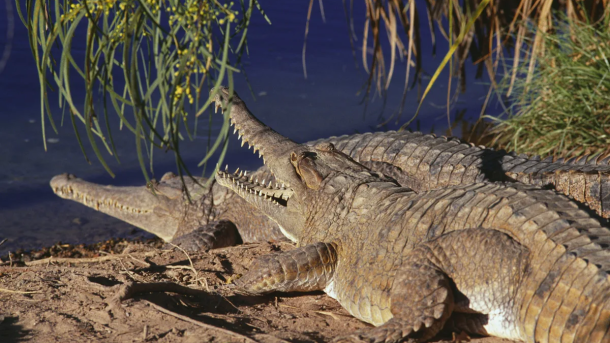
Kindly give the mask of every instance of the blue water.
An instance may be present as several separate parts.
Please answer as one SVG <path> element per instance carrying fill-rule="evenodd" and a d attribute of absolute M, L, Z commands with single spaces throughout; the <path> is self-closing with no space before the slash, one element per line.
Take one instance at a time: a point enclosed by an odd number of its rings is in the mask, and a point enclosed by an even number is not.
<path fill-rule="evenodd" d="M 120 132 L 115 125 L 113 132 L 119 150 L 120 164 L 111 156 L 104 155 L 117 177 L 113 179 L 106 173 L 88 148 L 91 165 L 83 157 L 68 118 L 56 135 L 47 123 L 48 150 L 44 151 L 41 130 L 39 82 L 26 31 L 16 14 L 13 0 L 2 0 L 11 2 L 15 34 L 9 38 L 11 13 L 5 2 L 0 1 L 0 52 L 10 42 L 10 57 L 0 75 L 0 239 L 9 239 L 0 248 L 0 256 L 20 248 L 30 249 L 59 242 L 88 243 L 118 236 L 131 237 L 143 235 L 142 231 L 71 201 L 55 197 L 47 183 L 56 174 L 69 172 L 94 182 L 118 185 L 136 185 L 145 183 L 135 153 L 135 138 L 128 132 Z M 296 141 L 306 141 L 316 138 L 376 130 L 383 103 L 378 99 L 369 104 L 366 116 L 359 92 L 367 77 L 357 48 L 355 61 L 348 37 L 348 30 L 341 1 L 324 1 L 326 23 L 322 21 L 317 1 L 314 6 L 307 43 L 307 79 L 304 78 L 301 56 L 308 2 L 263 1 L 262 5 L 273 25 L 268 24 L 258 12 L 254 17 L 249 30 L 249 56 L 245 57 L 248 78 L 255 95 L 251 96 L 243 75 L 236 75 L 236 89 L 248 106 L 263 122 Z M 446 134 L 447 122 L 445 105 L 447 72 L 444 72 L 421 109 L 418 126 L 422 131 Z M 466 119 L 477 120 L 488 87 L 473 79 L 475 67 L 468 66 L 468 91 L 452 109 L 452 116 L 459 110 L 466 110 Z M 207 118 L 205 114 L 199 124 L 203 128 L 198 139 L 181 143 L 181 149 L 195 175 L 202 172 L 195 165 L 205 154 Z M 432 74 L 447 50 L 444 40 L 439 43 L 436 57 L 432 56 L 426 18 L 422 15 L 424 69 Z M 225 161 L 232 167 L 256 168 L 260 163 L 247 149 L 240 149 L 233 138 Z M 404 83 L 405 65 L 399 63 L 395 70 L 384 114 L 388 115 L 398 107 Z M 155 176 L 175 170 L 173 155 L 157 151 L 154 160 Z M 417 106 L 417 90 L 409 92 L 401 124 L 413 115 Z M 355 30 L 361 40 L 364 18 L 364 2 L 355 1 Z M 61 123 L 61 111 L 56 109 L 54 116 L 57 123 Z M 385 129 L 395 129 L 400 126 L 393 121 Z M 487 113 L 497 114 L 498 109 L 490 108 Z"/>

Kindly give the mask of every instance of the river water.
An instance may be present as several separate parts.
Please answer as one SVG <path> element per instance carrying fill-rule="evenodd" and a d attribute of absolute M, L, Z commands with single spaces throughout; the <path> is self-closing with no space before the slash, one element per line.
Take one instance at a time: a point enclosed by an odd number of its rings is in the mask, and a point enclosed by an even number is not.
<path fill-rule="evenodd" d="M 47 123 L 48 150 L 44 151 L 41 132 L 39 83 L 25 28 L 16 14 L 14 0 L 0 0 L 0 50 L 9 50 L 5 68 L 0 72 L 0 240 L 8 238 L 0 248 L 0 256 L 20 248 L 31 249 L 56 243 L 89 243 L 115 237 L 137 237 L 146 235 L 143 231 L 74 202 L 61 199 L 53 194 L 47 183 L 53 176 L 67 171 L 94 182 L 117 185 L 142 185 L 144 181 L 135 152 L 135 140 L 132 134 L 113 128 L 121 162 L 117 163 L 112 156 L 105 156 L 116 175 L 114 179 L 107 174 L 89 150 L 91 165 L 84 159 L 70 123 L 67 119 L 56 135 Z M 356 50 L 357 60 L 353 58 L 342 1 L 324 1 L 325 23 L 315 2 L 307 43 L 307 79 L 303 76 L 302 49 L 308 2 L 276 1 L 260 1 L 271 22 L 271 26 L 258 13 L 254 15 L 249 32 L 249 56 L 245 57 L 247 75 L 256 98 L 251 96 L 243 76 L 236 75 L 236 89 L 257 117 L 284 135 L 301 142 L 317 138 L 377 130 L 378 116 L 384 104 L 378 99 L 370 104 L 365 115 L 359 92 L 367 77 L 360 58 L 361 50 Z M 417 125 L 421 131 L 446 135 L 447 123 L 445 104 L 447 72 L 444 72 L 422 107 Z M 468 89 L 451 111 L 453 117 L 458 110 L 466 110 L 466 120 L 477 120 L 488 86 L 473 78 L 475 67 L 468 66 Z M 241 149 L 233 137 L 225 161 L 232 167 L 256 169 L 261 163 L 246 149 Z M 445 41 L 440 42 L 436 57 L 432 56 L 427 22 L 422 16 L 424 69 L 431 75 L 447 50 Z M 181 144 L 182 151 L 194 174 L 202 173 L 195 165 L 204 156 L 207 139 L 201 130 L 202 136 Z M 405 66 L 398 64 L 390 89 L 385 114 L 389 114 L 399 106 L 404 80 Z M 159 177 L 167 171 L 175 171 L 173 155 L 157 152 L 154 161 L 155 176 Z M 355 30 L 361 40 L 364 17 L 364 2 L 355 1 Z M 402 123 L 413 115 L 417 106 L 417 90 L 409 92 Z M 61 123 L 61 111 L 55 111 L 55 121 Z M 395 129 L 400 126 L 392 122 L 383 129 Z M 204 114 L 199 125 L 204 128 L 208 119 Z M 491 107 L 487 113 L 496 114 L 501 110 Z M 423 9 L 424 1 L 417 1 Z M 429 79 L 424 79 L 424 88 Z"/>

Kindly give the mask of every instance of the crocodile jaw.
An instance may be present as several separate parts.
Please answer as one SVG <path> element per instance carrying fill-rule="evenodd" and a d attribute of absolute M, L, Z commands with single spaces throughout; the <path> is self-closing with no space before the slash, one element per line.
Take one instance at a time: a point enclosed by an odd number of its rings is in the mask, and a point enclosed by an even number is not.
<path fill-rule="evenodd" d="M 300 200 L 307 190 L 296 171 L 290 160 L 291 153 L 310 150 L 311 148 L 305 145 L 298 144 L 276 132 L 258 120 L 248 109 L 245 104 L 235 93 L 230 94 L 228 88 L 221 88 L 211 93 L 214 94 L 215 109 L 222 108 L 223 114 L 229 116 L 230 123 L 235 126 L 234 133 L 239 133 L 239 137 L 242 141 L 242 146 L 246 143 L 253 148 L 254 152 L 258 151 L 265 164 L 270 170 L 279 184 L 275 187 L 259 183 L 258 180 L 243 179 L 239 172 L 232 174 L 220 171 L 216 172 L 216 181 L 221 185 L 235 191 L 238 195 L 264 213 L 277 223 L 282 228 L 283 233 L 294 241 L 299 236 L 305 221 Z"/>
<path fill-rule="evenodd" d="M 227 88 L 222 87 L 216 91 L 214 96 L 215 108 L 221 108 L 223 113 L 230 116 L 230 124 L 235 126 L 234 133 L 238 133 L 239 137 L 242 141 L 242 146 L 246 143 L 253 148 L 254 153 L 258 152 L 263 161 L 269 168 L 278 181 L 285 184 L 296 192 L 300 191 L 299 187 L 301 182 L 289 160 L 290 153 L 294 151 L 307 150 L 307 146 L 296 143 L 276 132 L 257 119 L 248 109 L 244 102 L 234 92 L 231 96 Z"/>
<path fill-rule="evenodd" d="M 248 178 L 247 173 L 239 172 L 239 170 L 232 174 L 221 171 L 216 172 L 216 181 L 221 185 L 233 191 L 247 202 L 254 206 L 273 220 L 278 224 L 283 234 L 293 242 L 297 241 L 297 230 L 294 221 L 301 217 L 293 205 L 294 201 L 289 200 L 294 194 L 293 190 L 288 188 L 283 184 L 276 184 L 274 185 L 270 182 L 266 184 L 264 179 L 260 182 L 252 177 Z M 288 230 L 283 227 L 288 227 Z"/>
<path fill-rule="evenodd" d="M 62 174 L 54 177 L 50 183 L 54 193 L 63 198 L 76 201 L 96 210 L 127 222 L 144 230 L 152 233 L 169 242 L 176 232 L 180 223 L 179 219 L 171 215 L 171 199 L 161 194 L 154 195 L 145 187 L 125 187 L 103 186 L 88 182 L 69 174 Z M 177 201 L 182 202 L 182 198 Z"/>

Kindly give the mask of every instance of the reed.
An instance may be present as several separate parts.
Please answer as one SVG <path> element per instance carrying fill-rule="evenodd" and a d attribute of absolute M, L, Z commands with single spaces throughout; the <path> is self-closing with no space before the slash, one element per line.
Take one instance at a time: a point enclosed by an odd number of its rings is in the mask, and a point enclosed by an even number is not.
<path fill-rule="evenodd" d="M 541 43 L 544 48 L 544 53 L 539 55 L 535 63 L 530 62 L 531 58 L 525 58 L 511 73 L 515 78 L 508 76 L 501 82 L 500 89 L 505 92 L 511 91 L 509 101 L 512 105 L 503 117 L 489 117 L 495 124 L 488 133 L 494 137 L 493 145 L 520 152 L 534 153 L 542 156 L 551 155 L 577 156 L 591 154 L 606 154 L 610 152 L 610 31 L 608 27 L 610 17 L 594 26 L 576 22 L 572 19 L 561 16 L 554 25 L 555 30 L 542 35 Z"/>
<path fill-rule="evenodd" d="M 508 87 L 504 90 L 510 97 L 525 50 L 529 67 L 525 76 L 528 82 L 532 79 L 537 58 L 545 52 L 544 35 L 553 29 L 553 13 L 562 12 L 571 23 L 601 23 L 610 11 L 610 0 L 566 0 L 562 1 L 544 0 L 425 0 L 425 8 L 421 8 L 416 0 L 364 0 L 366 7 L 366 17 L 361 36 L 362 63 L 369 76 L 364 89 L 365 100 L 373 89 L 383 96 L 395 75 L 395 64 L 403 60 L 407 65 L 404 78 L 403 97 L 400 108 L 391 115 L 388 121 L 393 118 L 400 123 L 407 91 L 422 82 L 423 71 L 421 41 L 427 36 L 431 37 L 434 54 L 438 41 L 437 32 L 449 43 L 450 49 L 426 87 L 420 103 L 434 83 L 441 70 L 447 65 L 451 68 L 447 100 L 448 111 L 456 97 L 452 94 L 452 78 L 457 78 L 457 86 L 453 88 L 453 93 L 466 90 L 466 78 L 465 65 L 469 59 L 478 66 L 476 76 L 481 77 L 486 72 L 493 86 L 498 75 L 510 75 Z M 354 0 L 343 0 L 350 30 L 350 39 L 355 47 L 357 35 L 354 28 L 352 11 Z M 512 66 L 505 63 L 508 58 L 507 53 L 512 54 Z M 429 27 L 423 27 L 423 16 L 427 17 Z M 405 127 L 415 119 L 417 113 L 402 126 Z M 365 53 L 372 50 L 372 58 Z M 385 38 L 388 44 L 381 44 Z"/>

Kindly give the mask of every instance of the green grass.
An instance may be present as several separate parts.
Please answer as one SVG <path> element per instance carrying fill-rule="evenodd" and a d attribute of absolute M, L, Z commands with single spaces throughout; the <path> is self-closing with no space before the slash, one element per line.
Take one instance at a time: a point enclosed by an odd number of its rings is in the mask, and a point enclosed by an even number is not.
<path fill-rule="evenodd" d="M 542 156 L 551 155 L 579 156 L 585 154 L 606 153 L 610 151 L 610 33 L 607 22 L 599 25 L 597 29 L 593 26 L 562 19 L 557 25 L 554 33 L 543 34 L 543 48 L 533 66 L 527 57 L 517 67 L 516 78 L 506 77 L 499 88 L 504 92 L 510 91 L 509 101 L 512 105 L 504 117 L 492 118 L 496 125 L 490 132 L 494 138 L 491 144 L 522 153 L 534 153 Z M 528 71 L 533 71 L 529 78 Z"/>

